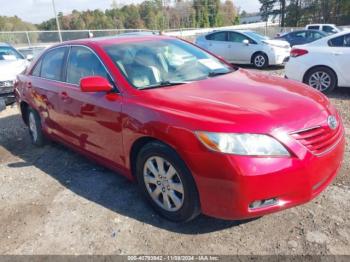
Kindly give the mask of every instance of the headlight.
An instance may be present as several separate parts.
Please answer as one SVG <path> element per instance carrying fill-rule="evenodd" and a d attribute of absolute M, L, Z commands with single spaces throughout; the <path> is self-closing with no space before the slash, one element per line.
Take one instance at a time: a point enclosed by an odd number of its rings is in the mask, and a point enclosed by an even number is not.
<path fill-rule="evenodd" d="M 255 156 L 291 156 L 287 150 L 283 145 L 273 138 L 267 135 L 255 134 L 243 134 L 221 133 L 217 133 L 197 131 L 196 134 L 200 141 L 208 148 L 215 151 L 230 154 L 244 155 Z"/>

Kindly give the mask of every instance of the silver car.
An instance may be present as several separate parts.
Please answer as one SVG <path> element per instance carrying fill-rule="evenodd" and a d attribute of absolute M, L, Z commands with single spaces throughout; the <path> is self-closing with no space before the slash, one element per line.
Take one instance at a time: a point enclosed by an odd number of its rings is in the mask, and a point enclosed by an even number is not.
<path fill-rule="evenodd" d="M 223 58 L 229 62 L 239 64 L 252 64 L 258 68 L 264 68 L 270 65 L 280 65 L 286 62 L 290 54 L 291 48 L 287 41 L 271 39 L 256 32 L 249 30 L 224 30 L 222 31 L 215 31 L 198 37 L 195 42 L 199 46 Z"/>

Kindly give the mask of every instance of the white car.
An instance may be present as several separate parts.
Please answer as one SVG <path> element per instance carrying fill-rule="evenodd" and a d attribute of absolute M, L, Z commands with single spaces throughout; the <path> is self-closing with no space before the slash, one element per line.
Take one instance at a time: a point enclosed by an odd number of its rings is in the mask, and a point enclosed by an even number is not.
<path fill-rule="evenodd" d="M 350 31 L 345 31 L 340 33 L 326 37 L 309 44 L 305 45 L 296 46 L 292 49 L 290 58 L 286 65 L 285 72 L 286 78 L 303 82 L 320 91 L 326 93 L 328 93 L 338 86 L 350 87 Z"/>
<path fill-rule="evenodd" d="M 332 24 L 310 24 L 305 27 L 306 30 L 319 30 L 324 32 L 328 34 L 335 34 L 341 32 L 341 28 L 340 30 L 336 25 Z"/>
<path fill-rule="evenodd" d="M 268 38 L 253 31 L 247 30 L 226 30 L 222 31 L 215 31 L 198 37 L 195 42 L 199 46 L 223 58 L 230 63 L 243 64 L 252 64 L 258 68 L 264 68 L 270 65 L 280 65 L 284 63 L 289 56 L 291 48 L 288 42 L 281 40 L 273 40 Z"/>
<path fill-rule="evenodd" d="M 29 63 L 27 59 L 19 52 L 14 48 L 8 44 L 4 43 L 0 43 L 0 99 L 5 101 L 6 105 L 15 101 L 14 94 L 14 84 L 17 74 L 18 74 L 24 71 L 26 67 Z"/>

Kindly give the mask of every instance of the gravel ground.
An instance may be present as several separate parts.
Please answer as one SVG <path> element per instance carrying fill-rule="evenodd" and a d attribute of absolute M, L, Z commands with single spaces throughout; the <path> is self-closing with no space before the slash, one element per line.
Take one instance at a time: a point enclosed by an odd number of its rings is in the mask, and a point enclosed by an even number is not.
<path fill-rule="evenodd" d="M 308 204 L 249 221 L 224 221 L 202 216 L 188 224 L 178 225 L 164 220 L 154 213 L 139 193 L 136 186 L 125 179 L 64 147 L 54 143 L 41 148 L 35 148 L 30 143 L 26 128 L 21 120 L 16 107 L 8 107 L 0 116 L 0 254 L 184 254 L 346 254 L 350 255 L 350 180 L 349 176 L 350 162 L 350 155 L 348 147 L 342 169 L 335 181 L 317 198 Z M 340 89 L 330 96 L 333 103 L 341 112 L 346 127 L 347 143 L 350 136 L 350 89 Z M 283 68 L 273 68 L 265 72 L 272 74 L 283 75 Z"/>

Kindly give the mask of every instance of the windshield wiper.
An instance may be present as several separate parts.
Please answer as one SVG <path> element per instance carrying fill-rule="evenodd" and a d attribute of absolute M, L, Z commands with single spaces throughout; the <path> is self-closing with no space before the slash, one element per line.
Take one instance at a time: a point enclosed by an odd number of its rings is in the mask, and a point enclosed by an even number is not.
<path fill-rule="evenodd" d="M 168 86 L 172 86 L 186 84 L 190 83 L 190 81 L 184 81 L 180 82 L 176 81 L 177 82 L 169 81 L 163 81 L 161 82 L 156 84 L 143 87 L 137 88 L 140 90 L 150 89 L 162 87 Z"/>

